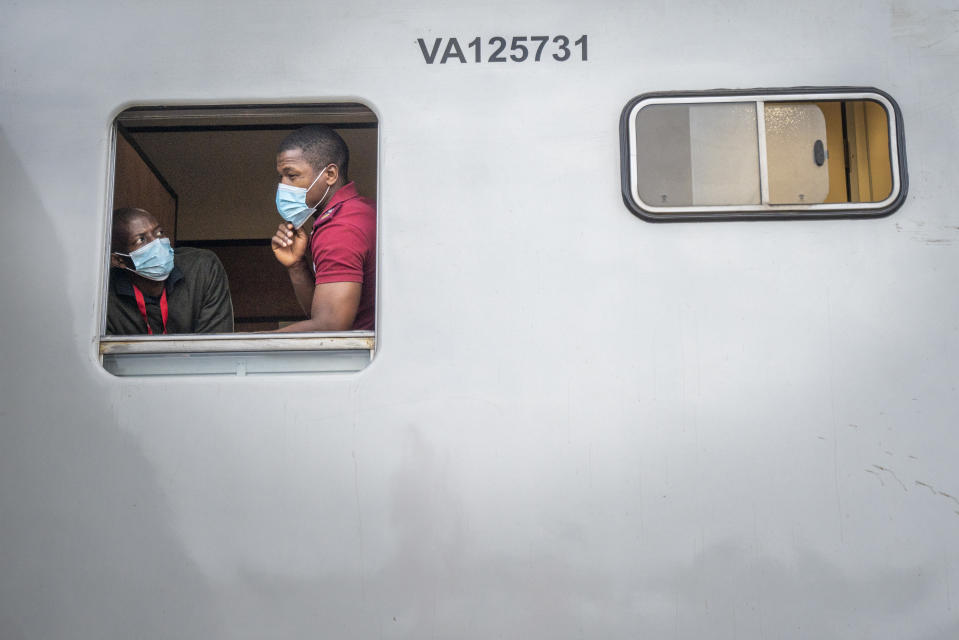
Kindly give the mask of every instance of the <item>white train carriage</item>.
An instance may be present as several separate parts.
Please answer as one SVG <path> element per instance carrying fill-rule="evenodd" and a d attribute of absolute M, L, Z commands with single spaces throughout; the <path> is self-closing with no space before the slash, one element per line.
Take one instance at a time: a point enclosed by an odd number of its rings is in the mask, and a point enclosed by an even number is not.
<path fill-rule="evenodd" d="M 957 194 L 959 5 L 949 1 L 804 2 L 391 3 L 64 3 L 5 3 L 0 29 L 0 177 L 3 199 L 0 298 L 0 636 L 3 640 L 137 638 L 871 638 L 945 640 L 959 637 L 959 339 Z M 288 131 L 306 123 L 328 123 L 348 140 L 353 178 L 378 207 L 376 330 L 278 336 L 258 332 L 298 318 L 295 298 L 267 246 L 279 220 L 274 205 L 276 144 Z M 205 247 L 218 253 L 231 280 L 236 334 L 109 337 L 104 324 L 112 210 L 142 205 L 163 218 L 177 246 Z"/>

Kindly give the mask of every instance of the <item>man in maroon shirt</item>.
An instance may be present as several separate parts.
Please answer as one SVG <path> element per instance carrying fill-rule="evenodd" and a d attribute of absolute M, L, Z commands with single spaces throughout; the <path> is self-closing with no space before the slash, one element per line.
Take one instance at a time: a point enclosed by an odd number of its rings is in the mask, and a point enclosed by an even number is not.
<path fill-rule="evenodd" d="M 297 298 L 308 318 L 278 330 L 283 332 L 338 331 L 354 329 L 373 330 L 375 318 L 376 211 L 374 202 L 359 195 L 353 182 L 348 179 L 349 150 L 341 137 L 328 127 L 313 125 L 294 131 L 280 144 L 275 165 L 281 180 L 277 192 L 277 209 L 284 219 L 270 242 L 276 259 L 286 267 Z M 306 230 L 308 221 L 314 211 L 318 213 L 309 234 Z"/>

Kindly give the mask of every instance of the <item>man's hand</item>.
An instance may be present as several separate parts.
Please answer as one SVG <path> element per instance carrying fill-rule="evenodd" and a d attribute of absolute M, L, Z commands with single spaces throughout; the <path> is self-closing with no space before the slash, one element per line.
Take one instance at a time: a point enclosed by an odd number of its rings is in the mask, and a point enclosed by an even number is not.
<path fill-rule="evenodd" d="M 271 247 L 276 258 L 284 267 L 289 268 L 300 262 L 305 254 L 308 245 L 309 237 L 303 226 L 295 230 L 290 222 L 282 222 L 279 226 L 271 240 Z"/>

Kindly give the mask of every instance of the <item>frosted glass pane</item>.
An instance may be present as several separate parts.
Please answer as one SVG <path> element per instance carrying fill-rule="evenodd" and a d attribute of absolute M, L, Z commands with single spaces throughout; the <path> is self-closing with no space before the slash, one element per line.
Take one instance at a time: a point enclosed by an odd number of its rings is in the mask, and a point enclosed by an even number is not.
<path fill-rule="evenodd" d="M 826 121 L 822 110 L 816 104 L 776 103 L 765 103 L 764 109 L 770 204 L 812 204 L 825 202 L 829 193 L 829 149 L 827 145 Z"/>
<path fill-rule="evenodd" d="M 649 205 L 665 207 L 760 204 L 760 195 L 758 145 L 755 103 L 744 103 L 651 105 L 640 110 L 636 122 L 636 155 L 638 192 L 642 200 Z"/>

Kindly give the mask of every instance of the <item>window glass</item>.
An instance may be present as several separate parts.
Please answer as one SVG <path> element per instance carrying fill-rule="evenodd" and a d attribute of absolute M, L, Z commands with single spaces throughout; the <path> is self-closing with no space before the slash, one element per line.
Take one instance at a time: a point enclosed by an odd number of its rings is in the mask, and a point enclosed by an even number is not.
<path fill-rule="evenodd" d="M 623 165 L 624 196 L 631 209 L 639 215 L 653 219 L 828 216 L 883 215 L 897 208 L 905 194 L 905 161 L 901 147 L 898 109 L 889 97 L 876 91 L 825 90 L 809 94 L 725 92 L 721 95 L 699 94 L 669 94 L 641 96 L 626 106 L 623 119 L 624 160 Z"/>
<path fill-rule="evenodd" d="M 793 103 L 766 103 L 764 107 L 766 150 L 769 186 L 769 202 L 773 204 L 809 204 L 825 202 L 829 191 L 829 149 L 826 145 L 826 128 L 824 115 L 816 104 Z"/>
<path fill-rule="evenodd" d="M 638 162 L 639 193 L 644 201 L 664 206 L 758 204 L 760 200 L 759 170 L 755 103 L 729 103 L 725 104 L 678 104 L 652 105 L 640 111 L 636 124 L 636 146 L 639 151 Z"/>

